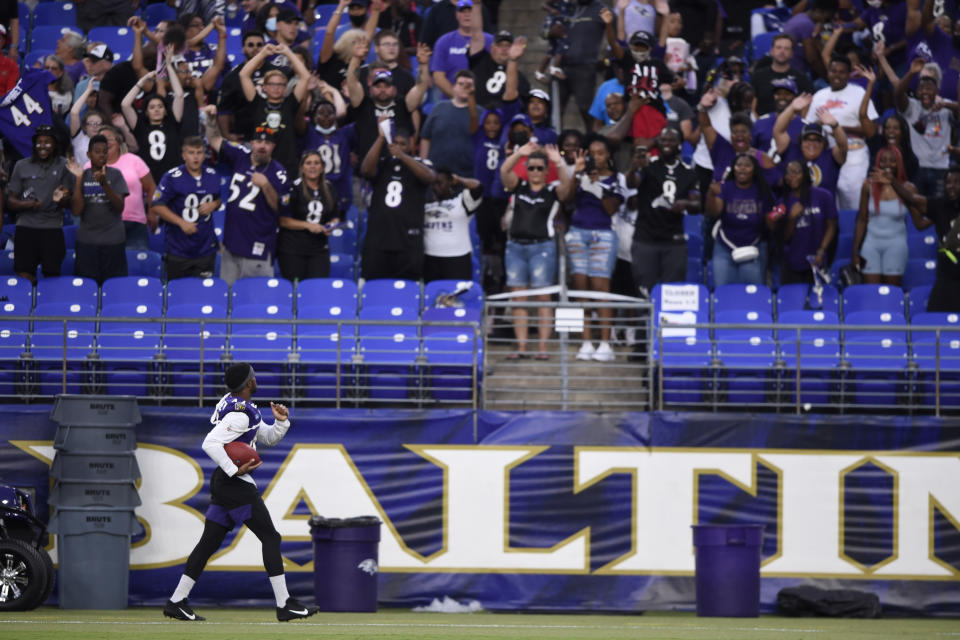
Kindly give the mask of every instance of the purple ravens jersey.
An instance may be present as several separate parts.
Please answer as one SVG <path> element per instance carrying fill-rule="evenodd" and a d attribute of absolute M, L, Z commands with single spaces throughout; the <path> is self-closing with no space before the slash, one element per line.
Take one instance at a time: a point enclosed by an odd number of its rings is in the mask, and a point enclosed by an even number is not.
<path fill-rule="evenodd" d="M 763 115 L 754 123 L 752 143 L 755 148 L 766 153 L 776 162 L 778 162 L 776 144 L 773 135 L 773 130 L 778 114 L 773 113 Z M 804 125 L 802 117 L 796 116 L 788 123 L 787 132 L 790 138 L 790 143 L 783 153 L 779 155 L 779 162 L 781 166 L 795 159 L 799 159 L 801 155 L 800 150 L 801 133 Z"/>
<path fill-rule="evenodd" d="M 9 140 L 20 154 L 25 157 L 30 157 L 32 153 L 32 134 L 39 125 L 52 125 L 52 110 L 47 86 L 56 79 L 51 72 L 41 69 L 25 68 L 17 84 L 5 95 L 0 103 L 0 129 L 2 136 Z"/>
<path fill-rule="evenodd" d="M 205 42 L 201 42 L 198 50 L 186 49 L 183 53 L 184 59 L 187 63 L 191 73 L 196 78 L 200 78 L 213 65 L 213 61 L 216 53 L 216 45 L 211 45 Z"/>
<path fill-rule="evenodd" d="M 259 427 L 262 420 L 261 414 L 255 403 L 244 400 L 228 393 L 227 395 L 223 396 L 216 406 L 211 422 L 215 424 L 220 422 L 229 414 L 235 412 L 241 412 L 247 415 L 250 427 L 249 430 L 238 436 L 235 441 L 243 442 L 255 448 L 256 439 Z"/>
<path fill-rule="evenodd" d="M 253 168 L 250 151 L 247 147 L 224 141 L 221 146 L 221 155 L 224 162 L 231 167 L 232 173 L 230 180 L 223 235 L 223 244 L 233 255 L 258 260 L 272 259 L 275 253 L 279 214 L 289 205 L 290 193 L 290 181 L 283 166 L 275 160 L 266 165 Z M 263 173 L 277 192 L 280 211 L 274 211 L 269 206 L 259 187 L 255 186 L 249 177 L 255 172 Z"/>
<path fill-rule="evenodd" d="M 838 181 L 840 168 L 835 159 L 831 149 L 825 148 L 819 157 L 813 161 L 809 161 L 806 163 L 811 176 L 812 186 L 821 188 L 833 193 L 835 193 Z"/>
<path fill-rule="evenodd" d="M 481 182 L 484 188 L 484 194 L 490 196 L 493 192 L 493 186 L 501 165 L 505 157 L 503 150 L 498 140 L 487 138 L 483 133 L 482 127 L 478 132 L 480 136 L 474 136 L 474 177 Z"/>
<path fill-rule="evenodd" d="M 218 247 L 212 214 L 200 215 L 198 209 L 200 205 L 220 198 L 220 178 L 212 167 L 204 166 L 200 177 L 194 177 L 187 170 L 183 164 L 170 170 L 163 175 L 154 194 L 154 203 L 163 204 L 175 214 L 187 221 L 195 223 L 198 231 L 190 236 L 184 233 L 179 226 L 165 222 L 165 252 L 184 258 L 200 258 L 216 252 Z"/>
<path fill-rule="evenodd" d="M 329 134 L 324 134 L 315 127 L 308 128 L 304 145 L 304 150 L 318 150 L 324 165 L 323 168 L 326 179 L 335 187 L 341 209 L 346 210 L 352 201 L 352 168 L 350 160 L 350 154 L 356 146 L 356 137 L 353 123 L 337 129 Z"/>

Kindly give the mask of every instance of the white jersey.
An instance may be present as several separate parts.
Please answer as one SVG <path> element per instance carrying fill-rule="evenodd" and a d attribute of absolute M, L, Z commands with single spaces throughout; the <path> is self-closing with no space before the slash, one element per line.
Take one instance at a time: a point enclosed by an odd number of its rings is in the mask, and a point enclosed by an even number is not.
<path fill-rule="evenodd" d="M 258 442 L 271 447 L 283 438 L 290 426 L 290 420 L 276 421 L 272 424 L 263 423 L 258 407 L 251 402 L 245 401 L 229 393 L 221 398 L 209 420 L 214 426 L 203 441 L 202 447 L 205 452 L 227 475 L 233 477 L 239 468 L 225 452 L 224 445 L 237 440 L 244 442 L 255 448 Z M 239 477 L 252 484 L 257 485 L 248 473 Z"/>
<path fill-rule="evenodd" d="M 435 257 L 457 257 L 472 253 L 469 228 L 469 217 L 476 212 L 482 201 L 482 186 L 474 193 L 466 189 L 456 196 L 446 200 L 428 202 L 425 207 L 424 226 L 424 255 Z"/>
<path fill-rule="evenodd" d="M 808 123 L 817 121 L 817 110 L 821 107 L 825 107 L 837 120 L 839 125 L 845 127 L 860 127 L 859 110 L 866 91 L 857 85 L 848 83 L 842 90 L 835 91 L 828 87 L 820 90 L 814 94 L 803 122 Z M 865 140 L 861 137 L 848 135 L 849 152 L 854 152 L 866 148 Z M 867 116 L 872 120 L 878 119 L 878 114 L 871 100 L 868 104 Z M 830 146 L 836 146 L 832 135 L 829 135 Z"/>

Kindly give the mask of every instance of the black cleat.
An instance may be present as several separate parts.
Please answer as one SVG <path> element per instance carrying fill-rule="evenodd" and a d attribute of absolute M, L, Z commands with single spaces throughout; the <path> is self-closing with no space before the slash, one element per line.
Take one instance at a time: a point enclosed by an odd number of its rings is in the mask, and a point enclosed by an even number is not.
<path fill-rule="evenodd" d="M 288 597 L 284 607 L 276 607 L 277 619 L 280 621 L 287 621 L 304 618 L 311 616 L 318 612 L 318 608 L 304 605 L 292 597 Z"/>
<path fill-rule="evenodd" d="M 187 599 L 185 598 L 180 601 L 175 603 L 170 600 L 166 602 L 163 612 L 164 616 L 178 620 L 185 621 L 204 621 L 205 618 L 196 614 L 189 605 Z"/>

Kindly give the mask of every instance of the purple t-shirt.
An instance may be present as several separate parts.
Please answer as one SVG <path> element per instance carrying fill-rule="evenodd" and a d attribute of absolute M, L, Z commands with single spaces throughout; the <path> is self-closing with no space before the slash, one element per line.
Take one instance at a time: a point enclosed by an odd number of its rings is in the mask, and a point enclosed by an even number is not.
<path fill-rule="evenodd" d="M 810 172 L 813 186 L 826 190 L 832 193 L 836 191 L 840 168 L 835 159 L 831 149 L 825 148 L 821 154 L 816 160 L 807 162 L 807 165 Z"/>
<path fill-rule="evenodd" d="M 356 145 L 356 138 L 353 122 L 337 129 L 329 135 L 323 134 L 315 126 L 307 129 L 303 150 L 317 150 L 320 154 L 324 164 L 324 173 L 327 180 L 335 187 L 341 209 L 345 211 L 352 201 L 352 168 L 349 155 Z"/>
<path fill-rule="evenodd" d="M 721 190 L 721 198 L 725 204 L 721 217 L 721 230 L 728 241 L 738 248 L 752 245 L 762 236 L 764 225 L 764 216 L 773 207 L 773 202 L 765 202 L 760 198 L 758 187 L 754 184 L 746 188 L 740 188 L 731 180 L 723 183 Z"/>
<path fill-rule="evenodd" d="M 737 154 L 729 141 L 723 136 L 718 134 L 713 146 L 710 150 L 711 159 L 714 167 L 713 174 L 713 180 L 719 182 L 724 181 L 724 175 L 729 167 L 732 174 L 732 164 L 736 158 Z M 775 167 L 762 170 L 767 183 L 771 186 L 776 185 L 782 177 L 779 170 Z"/>
<path fill-rule="evenodd" d="M 954 46 L 951 35 L 936 26 L 929 38 L 924 38 L 924 32 L 921 28 L 910 40 L 907 47 L 910 53 L 908 57 L 911 61 L 918 57 L 937 62 L 942 70 L 942 78 L 939 95 L 949 98 L 957 96 L 958 77 L 960 79 L 960 49 Z M 912 83 L 912 88 L 916 87 L 916 75 Z"/>
<path fill-rule="evenodd" d="M 807 257 L 816 254 L 821 245 L 828 220 L 837 220 L 838 215 L 836 207 L 835 198 L 831 192 L 820 188 L 812 188 L 810 192 L 810 200 L 803 213 L 796 221 L 794 232 L 789 242 L 784 246 L 784 255 L 787 266 L 793 271 L 800 272 L 810 269 Z M 789 195 L 784 203 L 788 214 L 795 203 L 799 201 L 795 195 Z"/>
<path fill-rule="evenodd" d="M 221 144 L 221 158 L 232 170 L 226 207 L 223 240 L 224 246 L 236 256 L 259 260 L 272 259 L 275 253 L 278 217 L 290 202 L 290 181 L 283 166 L 274 159 L 267 165 L 256 167 L 252 165 L 250 151 L 244 146 L 225 141 Z M 280 211 L 271 210 L 261 189 L 253 184 L 250 179 L 254 171 L 264 174 L 277 193 Z"/>
<path fill-rule="evenodd" d="M 165 222 L 165 251 L 176 256 L 191 259 L 203 257 L 216 252 L 218 248 L 212 213 L 201 217 L 198 211 L 199 206 L 220 197 L 220 182 L 219 175 L 212 167 L 204 166 L 200 177 L 196 178 L 189 173 L 183 164 L 164 173 L 155 191 L 153 203 L 166 205 L 172 212 L 197 226 L 197 232 L 188 236 L 178 226 Z"/>
<path fill-rule="evenodd" d="M 791 66 L 801 72 L 809 72 L 809 66 L 806 60 L 803 41 L 808 38 L 812 37 L 816 25 L 806 12 L 802 12 L 793 16 L 784 24 L 782 29 L 783 33 L 787 34 L 793 37 L 795 43 L 794 54 L 791 61 Z"/>
<path fill-rule="evenodd" d="M 451 85 L 454 81 L 454 77 L 459 70 L 469 70 L 469 62 L 468 57 L 471 37 L 462 35 L 456 30 L 445 34 L 438 39 L 433 49 L 433 54 L 430 64 L 430 72 L 443 71 Z M 493 35 L 484 32 L 485 47 L 488 51 L 493 41 Z"/>
<path fill-rule="evenodd" d="M 860 18 L 867 24 L 874 42 L 884 42 L 887 47 L 891 46 L 905 40 L 905 31 L 907 16 L 907 9 L 906 2 L 897 2 L 890 5 L 885 5 L 878 8 L 869 7 L 861 13 Z M 897 67 L 904 62 L 906 49 L 901 49 L 888 56 L 888 60 L 893 67 Z"/>
<path fill-rule="evenodd" d="M 612 216 L 604 210 L 602 200 L 592 193 L 578 186 L 575 198 L 575 209 L 571 222 L 572 226 L 578 227 L 583 229 L 600 230 L 610 229 L 612 225 Z M 617 197 L 622 201 L 624 197 L 620 189 L 617 173 L 607 177 L 600 178 L 598 182 L 602 185 L 604 197 Z"/>

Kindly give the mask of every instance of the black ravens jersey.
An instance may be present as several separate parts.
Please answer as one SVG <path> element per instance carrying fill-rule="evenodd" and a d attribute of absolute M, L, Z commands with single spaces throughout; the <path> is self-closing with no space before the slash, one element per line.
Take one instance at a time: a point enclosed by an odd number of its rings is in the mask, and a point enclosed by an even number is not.
<path fill-rule="evenodd" d="M 698 181 L 696 173 L 678 158 L 672 165 L 652 158 L 649 166 L 642 170 L 642 181 L 637 191 L 637 206 L 638 212 L 634 235 L 635 240 L 645 242 L 684 242 L 683 214 L 673 213 L 669 209 L 677 199 L 688 199 L 690 192 L 698 190 Z"/>
<path fill-rule="evenodd" d="M 366 245 L 380 250 L 397 251 L 413 250 L 422 247 L 422 234 L 427 187 L 418 178 L 413 171 L 396 158 L 386 155 L 380 159 L 373 182 L 373 188 L 366 234 Z"/>

